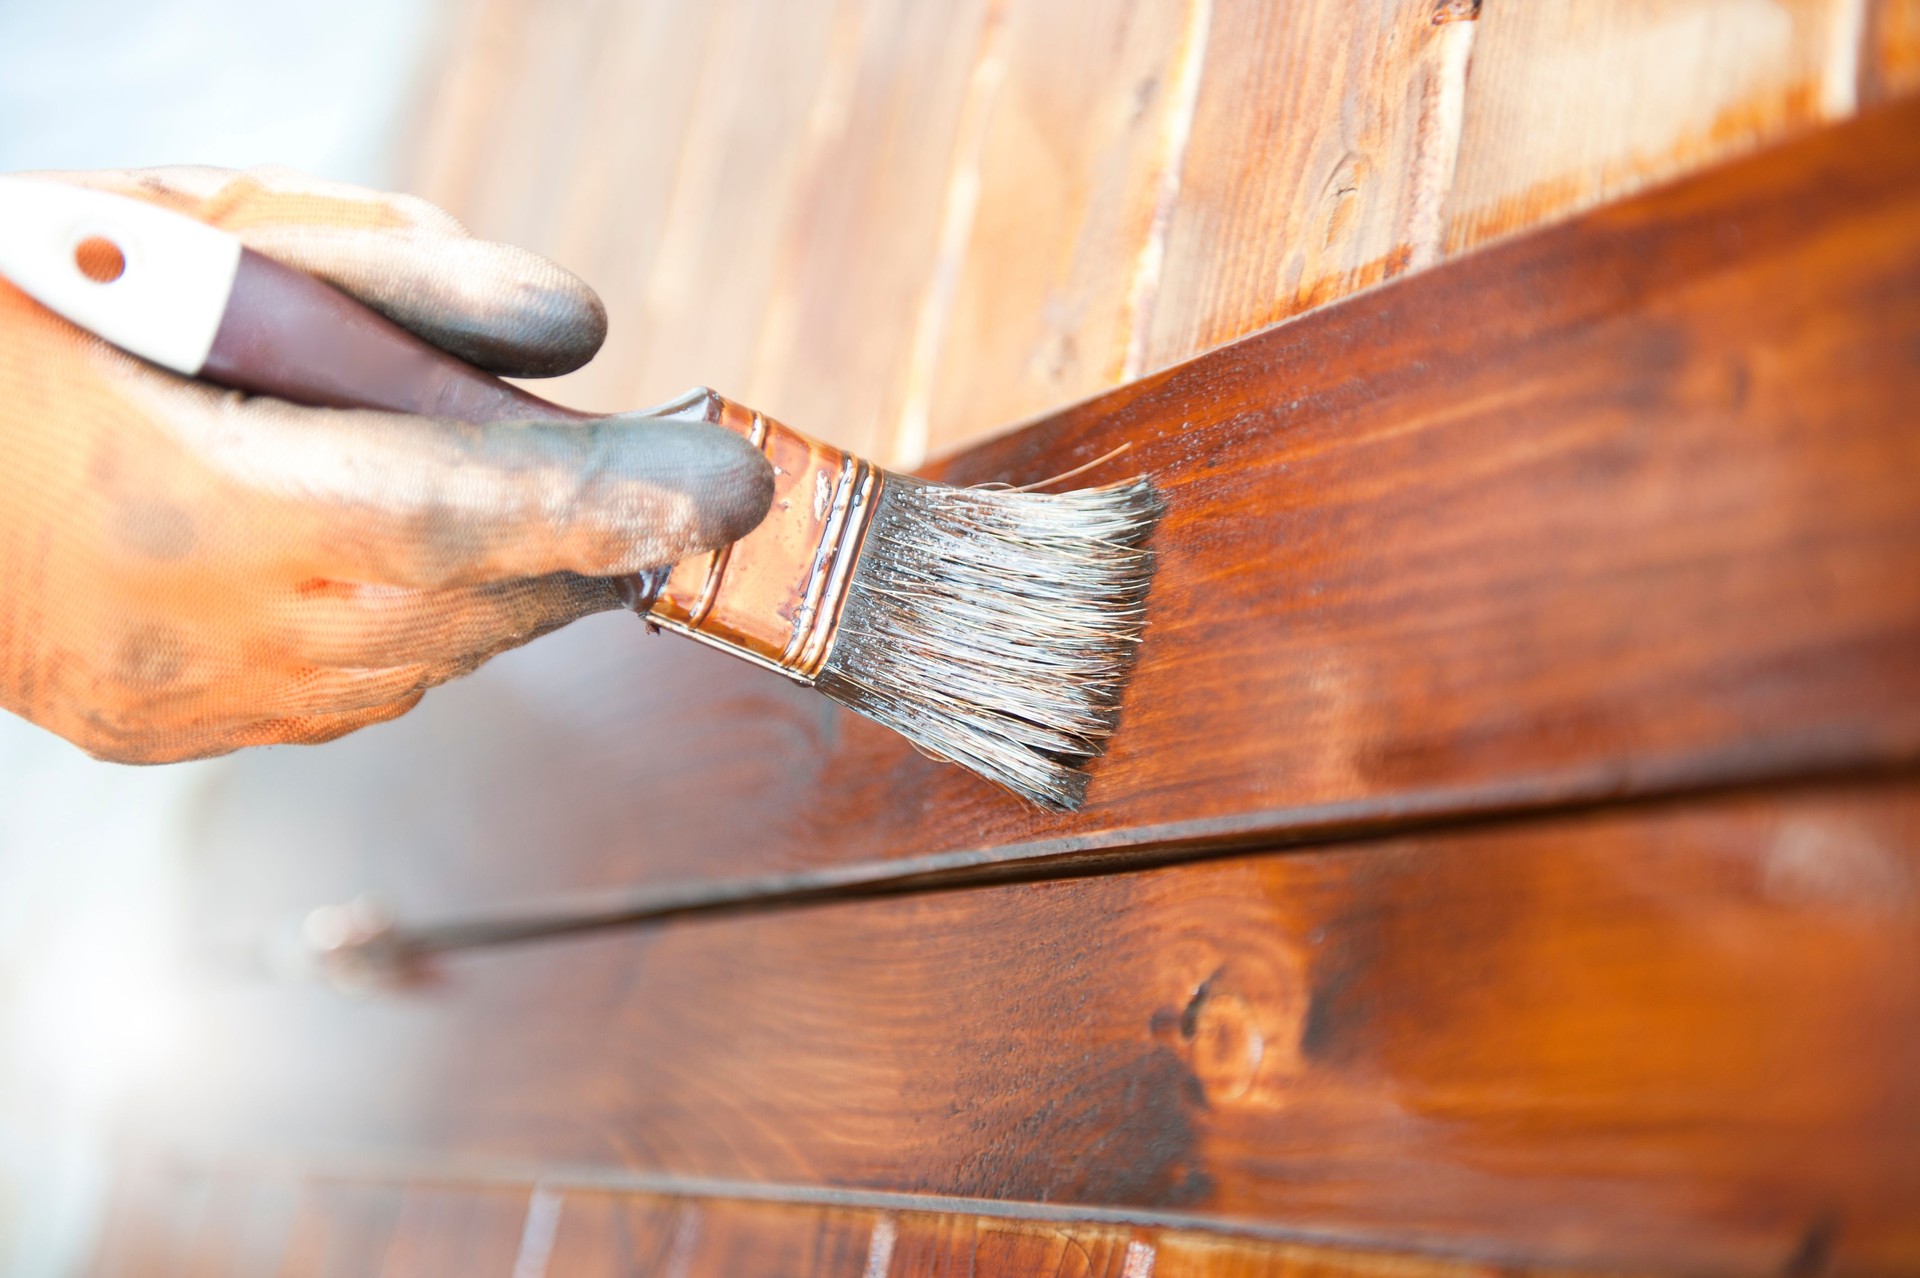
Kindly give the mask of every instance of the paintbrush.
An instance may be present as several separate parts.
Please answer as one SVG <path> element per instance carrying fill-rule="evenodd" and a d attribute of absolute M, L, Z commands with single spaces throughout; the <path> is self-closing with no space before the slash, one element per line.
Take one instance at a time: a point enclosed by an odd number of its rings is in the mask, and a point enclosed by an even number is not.
<path fill-rule="evenodd" d="M 772 510 L 755 530 L 730 546 L 615 583 L 624 601 L 652 623 L 787 675 L 903 735 L 925 754 L 958 763 L 1044 806 L 1073 810 L 1084 800 L 1087 762 L 1105 749 L 1141 634 L 1152 561 L 1145 544 L 1160 513 L 1157 497 L 1144 479 L 1054 494 L 997 486 L 959 488 L 885 470 L 703 388 L 645 414 L 733 429 L 763 451 L 777 476 Z M 438 350 L 332 286 L 245 249 L 234 235 L 131 198 L 33 179 L 0 178 L 0 270 L 44 306 L 133 354 L 185 376 L 308 405 L 413 412 L 474 422 L 591 417 L 547 402 Z"/>

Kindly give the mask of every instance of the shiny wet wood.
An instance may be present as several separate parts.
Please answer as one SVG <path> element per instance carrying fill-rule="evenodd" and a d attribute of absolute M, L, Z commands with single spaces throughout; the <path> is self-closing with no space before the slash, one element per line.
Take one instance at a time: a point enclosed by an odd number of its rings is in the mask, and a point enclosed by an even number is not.
<path fill-rule="evenodd" d="M 1427 821 L 1903 763 L 1920 754 L 1920 436 L 1910 426 L 1920 383 L 1920 104 L 1909 104 L 1394 284 L 1087 403 L 956 457 L 940 472 L 957 481 L 1033 481 L 1125 448 L 1085 479 L 1151 474 L 1167 499 L 1146 641 L 1117 735 L 1080 814 L 1051 817 L 794 686 L 614 617 L 597 619 L 431 695 L 418 713 L 320 751 L 242 757 L 196 833 L 204 856 L 267 883 L 262 858 L 329 866 L 341 898 L 370 889 L 413 918 L 639 887 L 676 900 L 1059 859 L 1307 838 Z M 316 902 L 287 892 L 246 908 L 302 911 Z"/>
<path fill-rule="evenodd" d="M 1848 1272 L 1895 1272 L 1920 1262 L 1920 790 L 1907 780 L 1599 812 L 1056 882 L 934 893 L 682 922 L 446 959 L 413 988 L 356 998 L 240 972 L 209 971 L 194 1012 L 205 1047 L 149 1097 L 143 1129 L 160 1147 L 352 1166 L 413 1159 L 422 1175 L 537 1168 L 543 1178 L 623 1175 L 689 1185 L 744 1182 L 1046 1204 L 1049 1210 L 1127 1209 L 1151 1224 L 1219 1226 L 1519 1263 L 1692 1272 L 1780 1272 L 1805 1251 Z"/>

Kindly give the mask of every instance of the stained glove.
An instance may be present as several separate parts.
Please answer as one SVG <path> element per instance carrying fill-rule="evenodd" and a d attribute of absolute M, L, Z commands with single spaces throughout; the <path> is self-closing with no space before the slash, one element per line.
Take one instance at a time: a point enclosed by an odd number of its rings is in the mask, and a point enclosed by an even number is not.
<path fill-rule="evenodd" d="M 722 428 L 630 418 L 479 426 L 397 414 L 305 408 L 202 386 L 125 355 L 51 314 L 0 279 L 0 704 L 107 760 L 161 762 L 215 755 L 253 744 L 321 742 L 404 713 L 431 687 L 581 616 L 619 606 L 609 576 L 635 572 L 737 539 L 759 523 L 771 499 L 772 475 L 759 452 Z M 253 250 L 331 282 L 432 343 L 501 375 L 565 373 L 590 359 L 606 333 L 600 301 L 575 277 L 527 251 L 474 239 L 448 215 L 419 200 L 318 181 L 284 170 L 171 169 L 46 176 L 150 200 L 236 233 Z"/>

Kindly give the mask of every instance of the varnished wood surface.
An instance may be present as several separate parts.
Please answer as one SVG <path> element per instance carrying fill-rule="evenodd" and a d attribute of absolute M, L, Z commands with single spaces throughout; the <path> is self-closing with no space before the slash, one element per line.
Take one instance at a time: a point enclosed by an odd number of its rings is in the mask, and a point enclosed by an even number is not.
<path fill-rule="evenodd" d="M 1524 1272 L 1515 1267 L 1100 1222 L 1036 1221 L 986 1215 L 619 1192 L 560 1184 L 369 1181 L 146 1163 L 120 1184 L 106 1240 L 89 1269 L 94 1278 L 622 1278 L 1034 1278 L 1488 1278 Z"/>
<path fill-rule="evenodd" d="M 1044 1203 L 1049 1210 L 1129 1209 L 1165 1226 L 1206 1221 L 1324 1241 L 1528 1263 L 1706 1273 L 1911 1272 L 1920 1249 L 1920 788 L 1909 782 L 1680 803 L 1065 881 L 911 896 L 659 926 L 450 959 L 413 990 L 357 999 L 237 974 L 207 974 L 193 1021 L 204 1048 L 148 1098 L 148 1139 L 215 1158 L 246 1149 L 284 1159 L 420 1159 L 421 1166 L 531 1168 L 530 1177 L 614 1175 Z"/>
<path fill-rule="evenodd" d="M 235 861 L 233 882 L 272 883 L 274 862 L 327 865 L 339 896 L 371 889 L 414 918 L 589 889 L 762 890 L 1040 858 L 1313 837 L 1404 822 L 1901 763 L 1920 754 L 1920 432 L 1911 429 L 1920 376 L 1920 104 L 1911 104 L 1403 281 L 1075 408 L 952 459 L 943 473 L 958 481 L 1036 480 L 1126 447 L 1087 479 L 1150 473 L 1168 500 L 1146 641 L 1111 754 L 1096 764 L 1089 806 L 1076 816 L 1047 816 L 791 685 L 613 617 L 599 619 L 433 695 L 415 715 L 324 749 L 244 756 L 194 833 L 205 859 Z M 317 901 L 269 891 L 242 910 L 303 910 Z"/>

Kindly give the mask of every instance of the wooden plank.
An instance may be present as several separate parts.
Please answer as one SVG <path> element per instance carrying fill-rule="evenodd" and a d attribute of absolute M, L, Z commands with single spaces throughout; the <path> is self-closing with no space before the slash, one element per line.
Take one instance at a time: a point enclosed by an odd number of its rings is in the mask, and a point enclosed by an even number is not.
<path fill-rule="evenodd" d="M 753 403 L 806 430 L 878 459 L 890 458 L 912 379 L 916 346 L 945 260 L 952 258 L 966 200 L 954 177 L 993 95 L 996 63 L 991 53 L 1003 25 L 1004 0 L 962 0 L 933 6 L 906 0 L 869 0 L 847 11 L 857 52 L 849 78 L 829 77 L 807 123 L 804 155 L 759 333 L 753 369 L 741 390 Z"/>
<path fill-rule="evenodd" d="M 396 1186 L 317 1179 L 303 1185 L 277 1266 L 271 1271 L 279 1278 L 361 1278 L 380 1273 L 402 1206 L 402 1191 Z"/>
<path fill-rule="evenodd" d="M 715 6 L 672 0 L 566 0 L 556 4 L 487 0 L 466 5 L 435 91 L 424 102 L 403 185 L 448 209 L 480 235 L 525 245 L 588 277 L 608 308 L 609 337 L 602 355 L 581 372 L 541 383 L 542 393 L 587 409 L 612 411 L 640 406 L 649 286 L 663 238 L 703 71 L 721 75 L 727 51 L 716 47 Z"/>
<path fill-rule="evenodd" d="M 1870 23 L 1862 70 L 1863 99 L 1878 101 L 1899 95 L 1920 91 L 1920 0 L 1871 0 Z"/>
<path fill-rule="evenodd" d="M 675 169 L 663 192 L 667 211 L 636 316 L 612 354 L 634 366 L 625 401 L 630 407 L 666 401 L 695 385 L 743 387 L 751 376 L 763 314 L 782 253 L 789 208 L 812 154 L 807 145 L 810 116 L 822 89 L 846 78 L 859 51 L 850 38 L 859 6 L 769 0 L 729 0 L 713 6 L 712 23 Z"/>
<path fill-rule="evenodd" d="M 1865 2 L 1855 0 L 1486 0 L 1474 51 L 1458 169 L 1450 200 L 1449 249 L 1458 252 L 1591 206 L 1851 113 L 1855 107 Z"/>
<path fill-rule="evenodd" d="M 1920 752 L 1920 435 L 1909 427 L 1920 384 L 1920 104 L 1908 102 L 1811 140 L 1421 274 L 1075 408 L 952 460 L 954 480 L 1037 480 L 1128 446 L 1088 479 L 1150 473 L 1168 500 L 1146 641 L 1111 755 L 1095 764 L 1090 804 L 1078 815 L 1048 816 L 787 683 L 615 617 L 598 618 L 429 697 L 421 712 L 322 750 L 244 755 L 203 809 L 195 845 L 251 892 L 209 904 L 208 933 L 371 889 L 413 918 L 599 889 L 660 890 L 640 907 L 728 890 L 755 892 L 1055 858 L 1312 837 L 1403 822 L 1897 763 Z"/>
<path fill-rule="evenodd" d="M 1435 0 L 1406 0 L 1360 5 L 1331 0 L 1277 6 L 1257 0 L 1214 0 L 1205 69 L 1165 248 L 1165 263 L 1140 370 L 1160 369 L 1383 280 L 1406 266 L 1408 221 L 1425 131 L 1443 123 L 1422 108 L 1429 77 L 1464 74 L 1464 65 L 1448 63 L 1447 46 L 1459 33 L 1454 24 L 1434 22 Z M 1449 153 L 1455 140 L 1441 137 L 1426 142 Z"/>
<path fill-rule="evenodd" d="M 909 456 L 947 450 L 989 431 L 1125 381 L 1134 330 L 1146 321 L 1140 275 L 1174 191 L 1206 44 L 1211 0 L 1170 4 L 1144 0 L 1077 0 L 1013 6 L 994 55 L 1004 64 L 976 155 L 961 158 L 978 200 L 924 404 L 910 404 L 901 447 Z"/>
<path fill-rule="evenodd" d="M 188 1261 L 178 1273 L 184 1278 L 270 1278 L 277 1271 L 286 1246 L 298 1198 L 298 1185 L 285 1178 L 254 1175 L 217 1175 L 212 1178 L 209 1198 L 196 1223 Z"/>
<path fill-rule="evenodd" d="M 785 1278 L 942 1278 L 1026 1278 L 1037 1273 L 1073 1278 L 1482 1278 L 1519 1271 L 1511 1267 L 1398 1253 L 1280 1243 L 1246 1237 L 1088 1221 L 1029 1221 L 969 1213 L 816 1206 L 812 1204 L 708 1199 L 567 1190 L 561 1225 L 548 1270 L 556 1278 L 621 1278 L 633 1274 L 671 1273 L 680 1278 L 776 1273 Z"/>
<path fill-rule="evenodd" d="M 1102 877 L 881 899 L 650 928 L 451 960 L 419 987 L 380 998 L 343 999 L 314 987 L 209 978 L 194 1009 L 208 1048 L 153 1098 L 152 1139 L 306 1156 L 435 1158 L 467 1166 L 542 1167 L 541 1176 L 681 1178 L 872 1191 L 1020 1201 L 1044 1212 L 1126 1211 L 1125 1223 L 1176 1227 L 1211 1221 L 1308 1240 L 1539 1264 L 1718 1272 L 1822 1271 L 1898 1271 L 1920 1264 L 1920 840 L 1920 784 L 1912 780 L 1609 811 Z M 395 1105 L 395 1074 L 426 1068 L 433 1086 Z"/>
<path fill-rule="evenodd" d="M 1465 110 L 1467 161 L 1452 206 L 1451 247 L 1456 251 L 1745 150 L 1911 83 L 1912 0 L 1543 0 L 1525 3 L 1441 0 L 1273 5 L 1247 0 L 1080 0 L 1070 5 L 981 0 L 933 7 L 887 0 L 728 3 L 469 0 L 408 150 L 409 183 L 492 235 L 528 243 L 582 270 L 606 295 L 612 327 L 606 355 L 553 389 L 587 408 L 631 408 L 701 379 L 719 382 L 866 453 L 916 462 L 1054 405 L 1167 365 L 1439 258 Z"/>
<path fill-rule="evenodd" d="M 378 1278 L 462 1278 L 487 1273 L 520 1278 L 514 1267 L 526 1227 L 532 1193 L 526 1187 L 490 1188 L 430 1184 L 405 1187 L 393 1234 L 378 1267 L 367 1272 Z"/>
<path fill-rule="evenodd" d="M 116 1160 L 103 1218 L 86 1271 L 95 1278 L 168 1278 L 183 1271 L 190 1262 L 196 1235 L 210 1206 L 211 1178 L 155 1151 L 123 1152 Z"/>
<path fill-rule="evenodd" d="M 367 1278 L 463 1278 L 484 1273 L 510 1278 L 622 1278 L 658 1274 L 681 1278 L 734 1278 L 738 1275 L 779 1275 L 783 1278 L 913 1278 L 963 1274 L 976 1278 L 1022 1278 L 1043 1273 L 1065 1278 L 1491 1278 L 1515 1269 L 1415 1255 L 1279 1243 L 1239 1236 L 1075 1220 L 1032 1221 L 988 1215 L 519 1185 L 414 1181 L 397 1186 L 402 1200 L 391 1243 Z M 277 1178 L 226 1171 L 214 1177 L 222 1186 L 219 1237 L 229 1243 L 260 1231 L 248 1204 L 263 1205 L 261 1191 L 290 1204 Z M 273 1273 L 245 1256 L 198 1249 L 188 1274 L 240 1278 Z M 524 1223 L 530 1204 L 543 1204 L 544 1223 Z M 286 1217 L 269 1209 L 266 1214 L 284 1228 Z"/>

